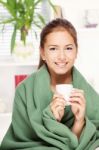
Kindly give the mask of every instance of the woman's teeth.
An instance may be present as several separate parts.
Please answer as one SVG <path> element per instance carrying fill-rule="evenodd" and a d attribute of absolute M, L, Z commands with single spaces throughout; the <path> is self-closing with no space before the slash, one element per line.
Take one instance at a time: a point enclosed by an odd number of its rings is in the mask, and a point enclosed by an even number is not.
<path fill-rule="evenodd" d="M 65 67 L 67 63 L 66 62 L 64 63 L 56 63 L 57 66 L 61 67 Z"/>

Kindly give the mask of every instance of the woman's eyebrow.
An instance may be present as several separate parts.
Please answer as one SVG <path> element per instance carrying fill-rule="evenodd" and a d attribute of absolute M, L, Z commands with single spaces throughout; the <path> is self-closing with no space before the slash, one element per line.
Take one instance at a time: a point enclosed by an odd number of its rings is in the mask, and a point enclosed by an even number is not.
<path fill-rule="evenodd" d="M 67 46 L 73 46 L 73 44 L 66 44 L 68 45 L 64 45 Z"/>
<path fill-rule="evenodd" d="M 56 47 L 60 47 L 57 45 L 51 44 L 53 45 L 48 45 L 48 47 L 53 47 L 51 46 Z"/>
<path fill-rule="evenodd" d="M 47 46 L 49 47 L 59 47 L 59 45 L 53 44 L 49 45 Z M 73 44 L 66 44 L 65 47 L 69 46 L 73 46 Z"/>

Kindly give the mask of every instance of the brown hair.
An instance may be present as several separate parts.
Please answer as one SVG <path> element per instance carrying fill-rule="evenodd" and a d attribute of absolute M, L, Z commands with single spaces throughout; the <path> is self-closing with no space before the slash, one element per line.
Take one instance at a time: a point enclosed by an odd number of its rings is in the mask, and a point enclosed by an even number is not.
<path fill-rule="evenodd" d="M 70 21 L 69 23 L 69 21 L 65 19 L 64 19 L 59 18 L 55 19 L 48 23 L 43 29 L 40 35 L 40 47 L 43 48 L 44 48 L 44 43 L 46 42 L 46 38 L 48 34 L 55 31 L 64 30 L 68 31 L 69 33 L 72 37 L 76 46 L 77 47 L 78 47 L 77 38 L 77 33 L 74 27 L 71 23 Z M 45 63 L 42 59 L 40 55 L 40 59 L 38 68 L 39 68 Z"/>

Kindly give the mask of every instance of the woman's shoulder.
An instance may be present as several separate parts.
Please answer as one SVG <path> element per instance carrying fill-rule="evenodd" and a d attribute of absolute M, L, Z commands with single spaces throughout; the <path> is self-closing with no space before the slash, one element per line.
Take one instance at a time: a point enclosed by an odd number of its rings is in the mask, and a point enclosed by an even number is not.
<path fill-rule="evenodd" d="M 42 68 L 36 70 L 32 73 L 29 75 L 27 75 L 27 76 L 24 80 L 20 82 L 16 88 L 16 90 L 21 90 L 23 88 L 27 88 L 25 87 L 32 88 L 33 86 L 35 81 L 38 80 L 40 79 L 38 78 L 42 78 L 41 77 L 44 73 L 45 68 L 44 67 L 40 67 Z"/>

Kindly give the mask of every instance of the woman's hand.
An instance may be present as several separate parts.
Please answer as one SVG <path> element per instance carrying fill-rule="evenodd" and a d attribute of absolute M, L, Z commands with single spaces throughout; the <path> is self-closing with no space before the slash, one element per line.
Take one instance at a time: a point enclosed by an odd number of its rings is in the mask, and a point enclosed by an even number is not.
<path fill-rule="evenodd" d="M 74 124 L 72 128 L 72 130 L 77 136 L 78 137 L 79 137 L 81 133 L 85 123 L 85 115 L 86 107 L 86 103 L 84 95 L 84 91 L 82 90 L 76 89 L 75 88 L 73 92 L 72 92 L 70 97 L 71 109 L 74 115 L 75 119 Z"/>
<path fill-rule="evenodd" d="M 64 115 L 64 110 L 66 103 L 62 95 L 58 94 L 54 94 L 51 104 L 50 103 L 51 110 L 56 119 L 56 120 L 60 122 L 62 118 Z"/>
<path fill-rule="evenodd" d="M 86 107 L 86 103 L 84 95 L 84 91 L 82 90 L 76 89 L 75 88 L 71 94 L 70 99 L 71 105 L 71 109 L 75 117 L 75 121 L 80 121 L 84 120 L 85 116 Z"/>

